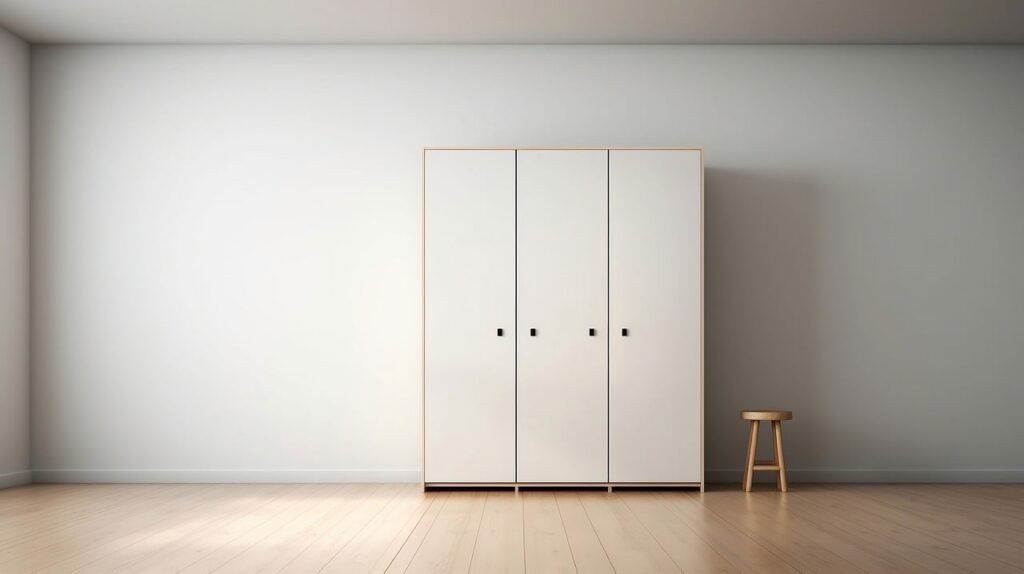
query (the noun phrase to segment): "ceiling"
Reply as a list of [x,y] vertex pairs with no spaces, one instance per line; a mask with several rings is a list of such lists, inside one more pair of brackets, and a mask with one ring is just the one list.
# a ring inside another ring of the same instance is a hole
[[1024,43],[1024,0],[0,0],[0,25],[30,41],[42,43]]

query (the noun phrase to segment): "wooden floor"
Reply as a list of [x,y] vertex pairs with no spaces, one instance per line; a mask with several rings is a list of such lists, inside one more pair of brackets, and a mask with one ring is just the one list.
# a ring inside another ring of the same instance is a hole
[[734,488],[708,492],[580,492],[572,491],[423,493],[414,485],[38,485],[0,491],[0,572],[301,572],[687,572],[1022,572],[1024,567],[1024,485],[797,486],[785,495],[768,490],[745,494]]

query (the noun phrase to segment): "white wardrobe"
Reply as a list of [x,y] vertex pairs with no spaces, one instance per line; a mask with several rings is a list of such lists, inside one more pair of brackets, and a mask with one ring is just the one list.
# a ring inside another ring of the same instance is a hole
[[701,149],[429,149],[424,150],[424,480],[425,486],[510,485],[703,485],[703,165]]

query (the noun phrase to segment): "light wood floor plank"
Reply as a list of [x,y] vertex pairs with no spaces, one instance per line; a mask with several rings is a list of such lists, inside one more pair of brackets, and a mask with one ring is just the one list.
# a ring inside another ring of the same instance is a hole
[[209,485],[200,485],[166,489],[144,500],[138,500],[119,507],[118,511],[104,511],[89,519],[80,520],[66,528],[58,528],[45,532],[0,552],[0,571],[11,570],[33,571],[57,564],[100,546],[116,543],[119,538],[146,527],[178,511],[190,509],[209,501],[211,492],[216,490],[217,486]]
[[469,572],[488,573],[519,573],[525,570],[524,518],[522,504],[522,497],[502,492],[492,492],[487,495]]
[[402,487],[394,485],[375,485],[361,497],[354,499],[354,503],[344,515],[336,518],[328,528],[312,537],[310,542],[291,560],[283,568],[281,572],[303,573],[308,572],[317,572],[322,568],[364,528],[394,497]]
[[429,493],[431,504],[429,508],[413,527],[406,538],[399,547],[393,558],[389,561],[385,570],[386,574],[394,574],[406,571],[440,513],[446,505],[450,496],[448,492]]
[[236,539],[246,532],[273,518],[294,501],[305,485],[281,485],[247,508],[228,514],[189,534],[174,542],[156,547],[151,547],[136,560],[122,567],[122,571],[138,573],[177,572],[202,559],[207,555]]
[[737,568],[697,535],[694,531],[673,513],[663,501],[647,492],[620,495],[650,534],[681,569],[687,573],[705,573],[716,572],[721,573],[740,572]]
[[950,564],[974,572],[1009,573],[1020,571],[1013,565],[1022,563],[1020,558],[1024,557],[1024,548],[999,544],[961,528],[948,528],[922,518],[918,515],[879,501],[871,496],[857,496],[834,490],[829,493],[850,505],[855,505],[868,514],[868,523],[877,525],[891,536],[895,535],[922,550]]
[[295,491],[294,498],[281,505],[276,513],[267,520],[252,528],[245,531],[216,549],[206,553],[197,561],[179,571],[183,573],[194,574],[211,572],[219,568],[286,525],[295,520],[322,502],[321,494],[325,489],[326,485],[310,485],[310,488]]
[[576,568],[555,497],[554,493],[542,491],[521,492],[524,529],[524,555],[525,571],[531,573],[551,573],[576,572]]
[[[978,513],[981,508],[991,509],[999,514],[1014,517],[1019,516],[1024,510],[1024,484],[937,484],[927,486],[927,488],[916,489],[910,493],[916,496],[929,497],[940,495],[944,497],[949,501],[958,503],[962,507]],[[1018,531],[1024,529],[1024,525],[1015,522],[1013,528]]]
[[[849,521],[840,513],[826,512],[805,498],[791,494],[787,498],[787,512],[801,519],[825,535],[842,542],[829,546],[838,551],[845,551],[848,560],[865,560],[872,566],[866,570],[870,572],[924,573],[932,571],[909,559],[903,547],[892,545],[877,533]],[[802,495],[807,490],[801,490]]]
[[[919,534],[897,523],[889,523],[883,519],[864,510],[864,500],[852,505],[827,490],[822,490],[814,493],[814,497],[804,497],[817,507],[817,512],[825,512],[840,515],[845,522],[847,530],[853,535],[860,536],[909,560],[929,570],[936,572],[966,572],[970,570],[949,562],[938,555],[929,544],[921,539]],[[801,499],[800,493],[795,493],[794,498]]]
[[[1024,527],[1019,519],[1024,509],[1018,510],[1012,506],[1013,500],[991,501],[972,496],[965,504],[962,494],[956,495],[944,490],[928,488],[909,492],[891,488],[866,489],[858,489],[851,492],[858,495],[881,501],[925,519],[940,524],[934,530],[941,531],[953,531],[966,529],[991,538],[1004,544],[1012,545],[1019,548],[1024,548]],[[954,522],[949,522],[942,518],[954,515],[960,517]],[[1020,490],[1017,495],[1024,497],[1024,490]]]
[[103,504],[106,500],[127,498],[134,492],[141,492],[147,485],[132,485],[136,489],[117,488],[124,485],[107,485],[31,485],[0,491],[0,524],[14,524],[17,519],[23,517],[36,518],[49,512],[68,512],[71,506],[87,504],[94,506]]
[[430,504],[430,498],[420,492],[404,488],[393,497],[382,511],[375,515],[365,527],[332,557],[320,571],[324,574],[333,573],[348,573],[383,572],[387,564],[383,559],[386,552],[394,546],[395,538],[407,536],[409,526],[425,512]]
[[419,485],[237,485],[170,484],[164,485],[42,485],[0,490],[0,573],[120,572],[133,574],[263,572],[511,572],[688,572],[961,573],[1024,574],[1024,485],[794,485],[787,495],[766,490],[750,493],[723,486],[703,494],[685,491],[596,493],[571,491],[423,492]]
[[724,518],[719,516],[686,493],[662,493],[663,499],[673,513],[677,516],[720,554],[742,571],[749,572],[780,573],[797,573],[796,569],[743,533]]
[[[392,541],[369,571],[374,573],[390,571],[391,566],[396,563],[408,544],[412,547],[418,549],[419,542],[410,542],[422,523],[432,523],[437,511],[443,503],[443,496],[433,493],[425,493],[423,501],[425,507],[410,515],[394,537]],[[415,554],[410,547],[409,557]],[[407,563],[402,566],[403,572]]]
[[406,571],[415,573],[460,572],[468,572],[484,508],[485,494],[478,492],[454,492],[450,496],[420,545]]
[[866,571],[852,563],[833,550],[831,545],[820,545],[815,537],[795,534],[800,528],[800,519],[786,512],[787,496],[764,497],[762,493],[749,493],[746,497],[720,496],[725,493],[708,492],[696,498],[706,507],[720,516],[730,516],[730,524],[801,572],[844,573],[862,573]]
[[126,567],[139,559],[151,549],[165,547],[203,527],[210,522],[222,517],[234,515],[239,509],[265,497],[272,492],[266,485],[248,485],[243,488],[225,485],[222,489],[215,489],[205,498],[166,514],[142,528],[135,525],[118,531],[116,536],[90,544],[90,549],[37,572],[49,574],[72,571],[81,574],[113,572]]
[[562,522],[576,569],[582,574],[604,574],[613,573],[614,569],[588,516],[576,492],[558,492],[555,496]]
[[239,574],[273,572],[280,571],[308,548],[312,540],[316,539],[342,516],[349,518],[345,511],[353,502],[363,499],[357,488],[345,485],[330,485],[320,496],[321,502],[304,514],[273,532],[217,569],[221,574]]
[[[904,572],[915,569],[916,565],[879,551],[876,546],[849,536],[847,531],[831,522],[816,522],[813,515],[806,515],[798,510],[793,497],[769,496],[758,494],[750,494],[741,499],[757,519],[750,527],[759,531],[763,529],[783,530],[787,536],[804,539],[840,557],[854,569],[865,572]],[[727,505],[718,507],[720,516],[732,517],[736,509]],[[726,491],[716,495],[722,500],[741,500]],[[706,494],[700,498],[709,509],[717,507]],[[799,556],[800,551],[789,554]]]
[[584,508],[616,572],[623,574],[651,572],[680,572],[681,570],[625,503],[622,496],[611,494],[586,492],[579,495]]
[[[31,500],[31,504],[35,507],[31,512],[6,514],[0,514],[0,552],[10,547],[42,534],[52,538],[64,531],[70,530],[79,522],[115,512],[121,507],[143,499],[148,500],[153,496],[173,489],[173,485],[85,485],[81,491],[63,491],[56,500],[50,500],[45,493]],[[104,486],[108,488],[94,489],[93,486]]]

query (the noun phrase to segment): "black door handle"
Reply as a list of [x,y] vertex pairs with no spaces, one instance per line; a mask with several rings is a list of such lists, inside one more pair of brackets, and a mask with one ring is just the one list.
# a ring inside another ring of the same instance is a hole
[[596,329],[592,328],[590,328],[589,331],[589,336],[593,337],[594,336],[596,335]]
[[535,328],[531,328],[530,331],[530,336],[536,336],[537,332],[537,329]]
[[626,336],[628,336],[628,329],[626,328],[622,328],[621,331],[621,335],[625,337]]
[[497,336],[501,337],[502,335],[503,337],[503,329],[501,328],[497,328]]

